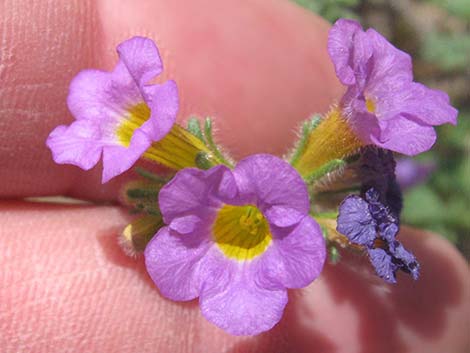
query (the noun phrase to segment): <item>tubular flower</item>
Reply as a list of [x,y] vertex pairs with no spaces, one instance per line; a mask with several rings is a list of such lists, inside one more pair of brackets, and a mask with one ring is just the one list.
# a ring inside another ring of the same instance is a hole
[[337,231],[346,236],[350,242],[364,247],[368,252],[370,260],[376,271],[377,275],[386,281],[392,283],[396,283],[396,271],[401,270],[410,274],[415,281],[419,276],[419,265],[413,254],[406,250],[396,239],[399,228],[399,221],[397,216],[385,205],[380,200],[381,196],[379,192],[372,188],[366,192],[364,196],[351,195],[346,198],[339,207],[339,215],[337,221]]
[[372,144],[408,155],[415,155],[429,149],[435,143],[436,135],[433,126],[447,123],[456,124],[457,110],[450,105],[448,95],[441,91],[430,89],[419,83],[413,82],[411,57],[393,46],[381,35],[373,29],[363,30],[359,22],[343,19],[339,19],[329,32],[328,50],[339,79],[348,89],[340,103],[342,114],[355,134],[366,144]]
[[178,93],[175,81],[168,81],[163,84],[146,84],[160,74],[163,68],[157,47],[152,40],[141,37],[134,37],[118,45],[117,50],[120,60],[112,72],[106,72],[98,70],[85,70],[80,72],[71,83],[67,101],[68,107],[76,120],[69,126],[59,126],[52,131],[46,143],[53,153],[54,162],[61,164],[72,164],[86,170],[92,169],[103,154],[103,170],[102,181],[105,182],[129,169],[154,141],[159,141],[172,129],[178,109]]
[[163,187],[159,195],[160,207],[166,227],[162,228],[146,247],[145,254],[146,268],[163,295],[173,300],[184,301],[198,297],[203,315],[214,324],[234,335],[254,335],[269,329],[279,321],[287,301],[287,288],[301,288],[313,281],[321,272],[325,259],[326,252],[324,240],[319,226],[309,215],[309,198],[306,186],[298,173],[285,161],[270,155],[253,155],[239,162],[233,171],[224,166],[217,166],[205,171],[196,169],[185,169],[177,173],[173,180]]
[[411,59],[409,55],[397,49],[375,30],[371,29],[364,31],[358,22],[340,18],[329,31],[328,51],[335,68],[337,76],[342,83],[347,86],[347,90],[338,105],[332,107],[308,137],[301,155],[293,164],[302,176],[307,177],[335,159],[343,159],[354,154],[364,145],[374,145],[408,155],[415,155],[430,149],[437,138],[433,126],[449,123],[456,124],[457,110],[450,105],[448,95],[441,91],[430,89],[423,85],[413,81]]

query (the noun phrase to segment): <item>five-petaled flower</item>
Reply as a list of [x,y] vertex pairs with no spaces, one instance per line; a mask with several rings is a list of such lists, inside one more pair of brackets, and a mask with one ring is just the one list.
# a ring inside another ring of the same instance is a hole
[[313,281],[321,272],[325,259],[325,243],[319,226],[309,215],[310,204],[306,185],[300,176],[288,163],[274,156],[261,154],[248,157],[237,164],[233,171],[224,166],[217,166],[206,171],[195,169],[185,169],[177,173],[173,180],[163,187],[159,195],[160,208],[167,227],[162,228],[147,246],[145,252],[146,268],[163,295],[173,300],[184,301],[199,297],[202,313],[207,319],[228,332],[237,335],[253,335],[268,330],[280,320],[287,301],[286,288],[301,288]]
[[175,81],[168,81],[162,84],[148,84],[148,82],[160,74],[164,69],[155,43],[150,38],[134,37],[119,44],[117,48],[120,60],[112,72],[96,70],[85,70],[80,72],[71,83],[67,101],[69,109],[76,120],[69,126],[62,125],[55,128],[48,137],[47,144],[53,154],[54,162],[62,164],[73,164],[87,170],[96,165],[103,154],[103,170],[102,181],[105,182],[129,169],[150,146],[155,141],[162,139],[170,130],[174,124],[178,108],[178,93]]
[[441,91],[430,89],[419,83],[413,81],[411,57],[396,48],[374,29],[363,30],[359,23],[353,20],[339,19],[329,32],[328,50],[339,79],[348,88],[340,103],[342,114],[355,134],[366,144],[372,144],[408,155],[415,155],[429,149],[435,143],[436,135],[433,126],[447,123],[456,124],[457,110],[450,105],[448,95]]

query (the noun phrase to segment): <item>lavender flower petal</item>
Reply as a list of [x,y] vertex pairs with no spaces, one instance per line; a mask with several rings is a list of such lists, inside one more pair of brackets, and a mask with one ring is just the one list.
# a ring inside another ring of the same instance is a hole
[[202,219],[215,212],[213,208],[219,206],[223,200],[233,198],[237,192],[235,181],[231,171],[225,166],[221,165],[213,168],[208,171],[190,168],[185,169],[177,173],[173,179],[160,190],[159,197],[159,204],[165,223],[170,224],[177,218],[193,214]]
[[379,121],[381,128],[381,132],[380,136],[372,136],[372,142],[377,146],[407,155],[413,156],[430,149],[434,144],[436,140],[436,134],[433,127],[413,120],[411,116],[402,115],[386,121]]
[[354,68],[351,67],[350,52],[354,42],[354,36],[362,30],[362,28],[358,22],[352,20],[340,19],[335,24],[330,31],[328,41],[328,50],[330,57],[331,57],[335,67],[336,73],[341,82],[346,85],[352,85],[356,83]]
[[[234,263],[228,264],[221,258],[217,267],[215,260],[211,267],[224,270],[213,275],[204,283],[200,296],[201,313],[211,322],[233,335],[256,335],[272,328],[281,318],[288,299],[286,289],[273,290],[260,287],[256,284],[253,271],[240,264]],[[228,279],[226,273],[231,274]],[[220,272],[225,272],[225,276]]]
[[281,227],[290,226],[301,221],[308,212],[310,208],[307,186],[295,169],[283,160],[274,156],[266,154],[258,154],[245,159],[239,162],[233,172],[239,189],[241,199],[246,203],[253,203],[257,205],[271,223]]
[[76,121],[69,126],[62,125],[55,128],[50,134],[46,142],[47,146],[52,150],[54,162],[62,164],[74,164],[85,170],[88,170],[95,166],[101,156],[102,147],[100,143],[101,134],[98,126],[91,121],[85,120]]
[[160,74],[163,70],[163,65],[158,50],[153,41],[142,37],[134,37],[133,40],[128,40],[123,42],[117,46],[117,51],[128,72],[134,80],[137,86],[142,86],[152,79]]
[[152,113],[148,121],[142,125],[141,129],[154,141],[158,141],[164,137],[171,129],[174,124],[179,107],[178,91],[175,81],[168,81],[162,84],[148,85],[142,88],[146,104],[148,105]]
[[263,257],[258,260],[255,266],[256,281],[261,287],[269,289],[292,288],[301,288],[306,286],[319,276],[323,268],[324,262],[326,258],[326,249],[325,242],[321,234],[321,230],[319,226],[311,217],[307,216],[293,229],[279,228],[273,228],[273,245],[268,249]]
[[193,299],[199,296],[201,278],[198,274],[201,260],[205,255],[209,249],[211,245],[205,234],[201,232],[182,237],[173,234],[168,227],[164,227],[155,235],[146,247],[145,252],[145,262],[148,273],[163,295],[173,300],[184,301]]

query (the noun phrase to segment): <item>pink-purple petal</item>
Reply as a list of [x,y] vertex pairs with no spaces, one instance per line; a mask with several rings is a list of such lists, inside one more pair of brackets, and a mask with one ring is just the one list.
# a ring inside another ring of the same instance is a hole
[[299,213],[307,214],[310,208],[307,186],[295,169],[282,159],[268,154],[258,154],[246,158],[238,163],[233,171],[239,191],[239,197],[249,203],[255,203],[263,212],[274,206],[280,206],[291,209]]
[[120,145],[108,145],[103,148],[103,167],[102,182],[105,183],[114,177],[128,170],[150,146],[152,142],[145,133],[137,129],[134,133],[129,147],[125,147]]
[[164,137],[171,129],[173,127],[179,106],[177,84],[171,80],[161,84],[156,84],[143,87],[143,92],[145,100],[151,111],[151,115],[148,121],[144,123],[141,128],[153,141],[157,141]]
[[195,231],[199,225],[201,225],[202,221],[203,220],[199,217],[195,215],[186,215],[188,216],[184,216],[178,217],[173,219],[169,225],[169,228],[181,234],[189,234]]
[[116,67],[112,72],[108,72],[97,70],[84,70],[78,73],[71,82],[67,99],[67,104],[70,111],[77,120],[85,119],[100,122],[100,125],[109,126],[108,129],[117,125],[122,118],[126,115],[128,108],[143,102],[143,98],[138,87],[123,64],[119,62]]
[[[375,115],[363,110],[364,109],[360,108],[353,114],[349,120],[351,124],[352,129],[356,134],[364,143],[369,144],[374,144],[377,139],[380,139],[381,133],[381,129],[380,122]],[[355,104],[356,110],[359,105],[359,101],[356,101],[357,104]]]
[[407,114],[425,125],[440,125],[446,123],[456,124],[457,120],[457,110],[450,105],[448,95],[442,91],[430,89],[419,83],[413,83],[401,86],[394,92],[389,92],[389,96],[387,100],[383,99],[380,103],[378,113],[383,119],[388,119],[400,114]]
[[373,68],[369,82],[369,88],[372,88],[373,84],[381,85],[382,82],[386,84],[391,80],[399,82],[411,82],[413,78],[412,67],[412,61],[410,55],[400,50],[394,46],[384,37],[379,33],[373,29],[368,29],[365,33],[363,40],[367,42],[373,49],[374,61]]
[[374,144],[380,147],[411,156],[421,153],[430,149],[436,141],[436,133],[432,126],[424,125],[409,118],[411,117],[398,116],[394,119],[379,122],[383,128],[379,139],[372,137]]
[[135,81],[138,86],[142,86],[162,72],[163,66],[158,49],[153,41],[147,38],[136,36],[121,43],[116,47],[121,61],[126,65],[128,71]]
[[253,261],[253,269],[258,286],[268,289],[291,288],[301,288],[306,286],[319,276],[322,270],[326,257],[326,248],[324,239],[320,228],[313,218],[306,216],[297,226],[292,229],[281,228],[273,229],[273,242],[266,252],[259,260]]
[[168,227],[164,227],[154,236],[145,249],[145,261],[148,273],[163,295],[171,300],[184,301],[193,299],[199,296],[200,284],[201,277],[197,275],[199,268],[201,259],[205,256],[211,245],[207,236],[204,232],[195,233],[190,235],[180,236],[173,234]]
[[279,206],[275,205],[270,207],[265,210],[264,215],[270,223],[276,226],[281,227],[288,227],[297,224],[305,217],[305,213],[296,210],[289,207],[283,206]]
[[85,170],[89,170],[96,165],[101,156],[102,147],[100,141],[101,137],[101,133],[98,126],[91,121],[83,120],[74,122],[68,126],[61,125],[55,128],[50,134],[46,142],[47,146],[51,149],[54,161],[59,164],[71,164],[76,165]]
[[285,289],[270,290],[257,286],[249,267],[235,262],[228,263],[221,260],[220,266],[224,266],[225,274],[213,277],[208,277],[202,286],[199,300],[202,313],[208,320],[232,335],[256,335],[270,329],[280,320],[287,301],[287,293]]
[[335,24],[330,30],[328,41],[328,51],[335,67],[336,73],[340,81],[345,85],[353,85],[356,81],[353,67],[351,67],[350,58],[351,54],[350,52],[352,45],[354,36],[357,32],[362,31],[362,28],[358,22],[352,20],[340,19]]
[[220,165],[206,171],[193,168],[188,168],[178,172],[172,180],[162,188],[159,194],[159,204],[165,223],[170,224],[174,218],[184,216],[191,214],[197,215],[201,218],[205,218],[209,214],[215,213],[214,207],[219,207],[224,196],[229,195],[235,196],[236,190],[236,186],[231,172],[226,166]]

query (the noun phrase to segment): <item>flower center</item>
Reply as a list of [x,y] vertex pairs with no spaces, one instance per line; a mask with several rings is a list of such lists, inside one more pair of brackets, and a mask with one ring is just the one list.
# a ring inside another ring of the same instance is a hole
[[213,226],[213,233],[216,244],[227,257],[238,260],[250,260],[262,254],[267,248],[271,242],[272,238],[267,220],[256,206],[251,205],[241,206],[224,205],[218,212],[216,219]]
[[149,107],[144,103],[140,103],[128,109],[128,114],[121,124],[119,126],[116,132],[119,142],[126,147],[129,147],[132,137],[136,129],[140,128],[150,117],[151,112]]
[[368,97],[365,102],[367,111],[370,113],[375,113],[376,109],[376,107],[375,103],[372,99],[368,99]]

